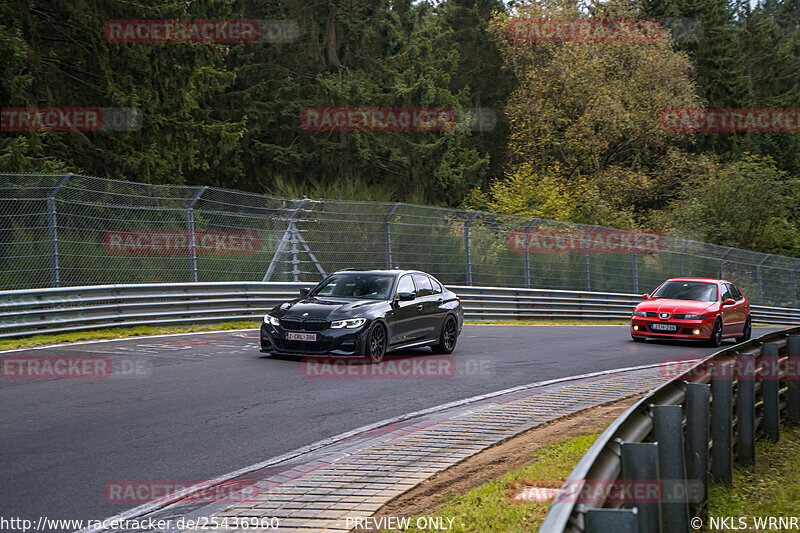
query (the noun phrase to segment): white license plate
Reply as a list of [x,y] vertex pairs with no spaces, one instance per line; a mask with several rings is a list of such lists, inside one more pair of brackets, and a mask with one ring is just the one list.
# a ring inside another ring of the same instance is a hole
[[672,324],[652,324],[651,327],[652,330],[657,331],[675,332],[677,330],[677,326]]
[[286,340],[293,340],[304,341],[317,342],[317,334],[311,333],[304,333],[286,332]]

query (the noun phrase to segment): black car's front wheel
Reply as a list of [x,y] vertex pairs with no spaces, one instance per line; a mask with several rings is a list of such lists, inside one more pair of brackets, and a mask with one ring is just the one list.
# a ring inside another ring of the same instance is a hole
[[370,328],[366,338],[364,354],[371,363],[377,363],[381,362],[386,352],[387,346],[387,334],[385,326],[379,322],[375,322]]
[[438,344],[432,346],[433,352],[439,354],[448,354],[453,352],[456,345],[458,334],[458,328],[456,320],[452,315],[448,315],[445,319],[440,336],[440,340]]

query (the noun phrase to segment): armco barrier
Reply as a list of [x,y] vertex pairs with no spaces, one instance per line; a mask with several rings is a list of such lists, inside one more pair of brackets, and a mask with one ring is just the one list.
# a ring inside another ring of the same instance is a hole
[[[183,324],[261,319],[267,310],[280,303],[297,296],[299,288],[310,285],[306,283],[254,282],[213,282],[90,286],[0,291],[0,337],[16,337],[39,333],[56,333],[119,326]],[[481,321],[533,319],[542,320],[574,319],[583,320],[628,319],[635,304],[642,297],[632,294],[507,288],[452,286],[451,290],[460,296],[467,320]],[[791,325],[800,323],[800,309],[790,309],[752,306],[753,322]]]
[[[754,463],[754,443],[761,435],[774,441],[779,439],[781,419],[793,425],[800,422],[800,327],[771,334],[725,349],[702,361],[642,398],[603,432],[571,473],[551,507],[539,533],[633,533],[684,533],[696,528],[698,512],[707,500],[709,477],[716,482],[731,485],[733,461],[746,465]],[[634,490],[626,501],[582,497],[588,494],[597,495],[596,487],[636,487],[656,486],[657,498],[637,497]],[[564,497],[566,490],[581,497]]]

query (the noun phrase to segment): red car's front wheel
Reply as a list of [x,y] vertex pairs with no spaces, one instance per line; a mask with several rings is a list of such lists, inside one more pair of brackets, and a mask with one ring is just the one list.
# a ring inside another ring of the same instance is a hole
[[722,342],[722,322],[718,317],[714,325],[711,335],[709,339],[709,345],[713,347],[719,347]]

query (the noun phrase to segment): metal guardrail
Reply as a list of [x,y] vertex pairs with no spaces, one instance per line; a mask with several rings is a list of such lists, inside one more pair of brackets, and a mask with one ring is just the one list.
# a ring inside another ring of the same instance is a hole
[[[116,326],[161,325],[248,320],[260,320],[266,310],[297,295],[299,289],[310,284],[289,282],[213,282],[209,283],[188,283],[109,285],[0,291],[0,337],[17,337],[39,333],[58,333]],[[633,294],[509,288],[450,286],[461,298],[467,319],[481,321],[533,319],[542,320],[574,319],[583,320],[629,319],[633,306],[642,298]],[[780,324],[800,324],[800,309],[790,309],[752,306],[753,322]]]
[[[540,529],[540,533],[669,533],[690,531],[690,513],[700,513],[707,499],[709,475],[716,483],[731,485],[733,461],[746,465],[753,464],[755,440],[762,436],[778,441],[781,419],[793,424],[800,423],[800,327],[761,337],[723,350],[705,359],[641,399],[607,428],[594,443],[569,476],[561,490],[582,495],[574,498],[557,497]],[[613,484],[619,487],[627,486],[630,494],[648,484],[658,488],[658,497],[631,498],[624,502],[582,497],[600,486]]]

